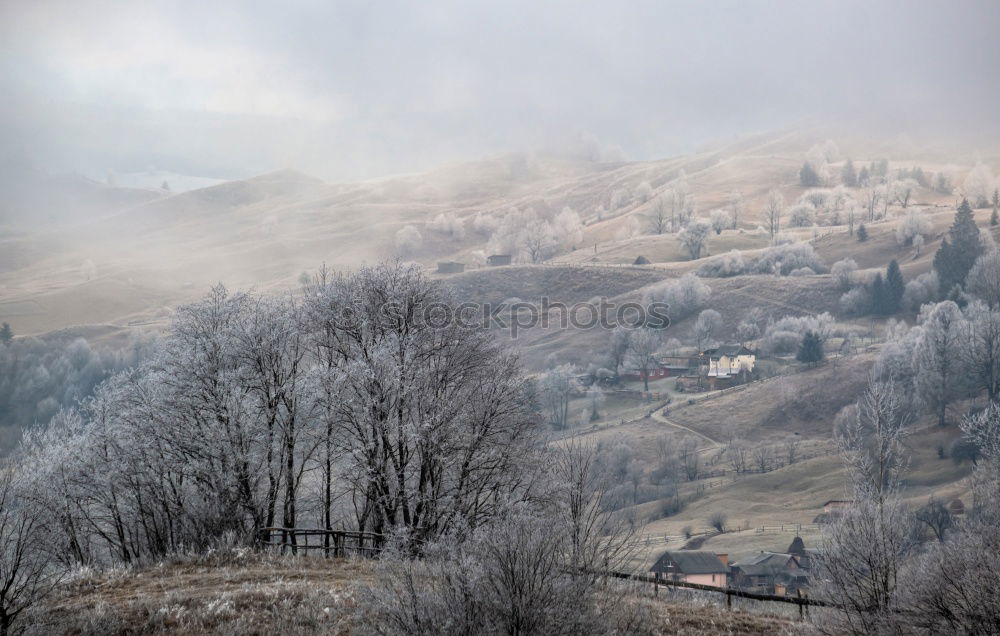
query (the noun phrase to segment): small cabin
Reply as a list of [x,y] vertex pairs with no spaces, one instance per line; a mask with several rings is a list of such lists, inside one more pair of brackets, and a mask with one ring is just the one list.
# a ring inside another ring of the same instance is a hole
[[494,255],[490,255],[487,259],[487,264],[490,266],[501,266],[510,265],[512,261],[512,256],[508,254],[498,254]]
[[665,551],[652,567],[651,572],[659,579],[676,582],[683,582],[699,584],[723,588],[727,587],[729,572],[728,554],[717,554],[707,551]]
[[437,263],[437,272],[444,274],[462,273],[465,269],[464,263],[458,262],[447,261]]

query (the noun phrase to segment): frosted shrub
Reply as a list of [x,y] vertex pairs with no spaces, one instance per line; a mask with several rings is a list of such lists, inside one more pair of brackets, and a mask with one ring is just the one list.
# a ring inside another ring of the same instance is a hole
[[871,295],[866,286],[858,286],[843,294],[839,300],[839,304],[842,312],[847,315],[856,316],[864,315],[870,311],[872,302]]
[[711,288],[697,277],[689,273],[678,279],[661,283],[649,289],[644,298],[644,303],[657,302],[666,302],[669,306],[668,314],[673,321],[692,314],[702,308],[711,295]]
[[822,262],[815,252],[811,244],[804,242],[787,244],[779,245],[766,249],[754,263],[753,268],[757,273],[766,274],[777,272],[783,275],[787,275],[793,270],[807,267],[816,272],[825,270]]
[[747,266],[740,251],[735,249],[726,253],[708,260],[699,268],[698,275],[703,277],[720,278],[740,275],[746,273]]
[[816,217],[816,209],[810,204],[806,203],[793,206],[789,212],[789,225],[792,227],[811,227],[815,225]]
[[902,301],[903,308],[912,311],[918,311],[922,305],[933,301],[938,297],[939,291],[939,284],[937,274],[934,270],[920,275],[915,279],[906,283]]

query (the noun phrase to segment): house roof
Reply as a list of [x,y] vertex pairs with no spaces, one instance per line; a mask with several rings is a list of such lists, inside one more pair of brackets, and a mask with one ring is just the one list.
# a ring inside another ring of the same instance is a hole
[[794,555],[804,555],[806,551],[804,543],[800,536],[796,536],[793,540],[786,551],[788,553]]
[[787,569],[789,564],[789,560],[793,559],[792,555],[788,554],[768,552],[762,552],[732,563],[731,568],[738,569],[745,575],[754,576],[774,575]]
[[716,554],[708,551],[667,551],[662,554],[650,570],[654,572],[669,572],[668,567],[673,564],[681,574],[724,574],[728,572],[728,568],[722,562]]
[[753,355],[753,352],[746,347],[738,344],[725,344],[712,349],[705,350],[702,355],[713,357],[746,355]]

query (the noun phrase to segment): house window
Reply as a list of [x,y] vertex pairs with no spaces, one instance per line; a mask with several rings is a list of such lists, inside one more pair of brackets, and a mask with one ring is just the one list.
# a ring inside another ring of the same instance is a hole
[[712,576],[712,582],[715,582],[715,578],[716,578],[714,574]]

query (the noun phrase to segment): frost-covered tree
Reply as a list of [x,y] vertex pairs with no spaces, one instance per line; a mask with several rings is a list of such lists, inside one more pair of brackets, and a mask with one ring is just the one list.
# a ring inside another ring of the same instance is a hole
[[562,364],[547,371],[539,378],[539,390],[551,425],[558,430],[566,429],[569,424],[569,404],[577,386],[575,370],[572,365]]
[[616,234],[616,238],[619,240],[624,240],[637,237],[641,234],[641,225],[638,219],[634,216],[627,216]]
[[817,187],[823,184],[820,176],[815,168],[811,165],[809,161],[805,161],[799,171],[799,176],[800,184],[804,187]]
[[589,416],[589,421],[595,421],[601,418],[600,412],[606,400],[605,395],[601,388],[595,384],[587,392],[586,396],[590,411]]
[[767,248],[757,257],[749,268],[754,272],[760,274],[767,274],[788,275],[794,270],[808,268],[816,272],[825,271],[824,265],[811,244],[806,242],[788,242]]
[[708,222],[701,219],[697,219],[689,223],[677,234],[677,238],[687,251],[692,261],[700,258],[703,249],[708,236],[711,230],[711,226]]
[[608,209],[611,211],[616,211],[626,206],[629,202],[629,195],[624,189],[620,188],[612,191],[609,197]]
[[745,345],[749,342],[755,340],[761,336],[760,328],[757,322],[749,317],[740,321],[741,322],[737,325],[736,334],[738,340],[741,345]]
[[815,225],[816,221],[816,210],[810,203],[801,203],[790,208],[789,213],[789,227],[811,227]]
[[995,309],[1000,309],[1000,250],[993,249],[978,258],[969,273],[966,283],[966,288],[969,293],[980,299],[989,307]]
[[932,271],[919,275],[917,278],[906,283],[902,301],[902,306],[904,310],[911,311],[918,311],[922,305],[936,300],[939,296],[939,285],[936,272]]
[[633,330],[620,325],[614,328],[609,336],[608,355],[609,365],[616,376],[625,360],[629,349],[629,340]]
[[739,221],[743,214],[744,208],[744,201],[741,191],[735,190],[730,193],[730,202],[729,206],[732,218],[732,228],[737,229]]
[[917,383],[921,397],[937,416],[939,425],[945,426],[948,407],[960,393],[964,386],[966,377],[961,358],[961,352],[967,338],[967,326],[961,311],[953,301],[946,301],[926,308],[921,312],[920,321],[922,332],[915,353],[914,365],[918,368]]
[[850,258],[846,258],[836,262],[832,267],[830,271],[835,281],[836,280],[842,291],[846,291],[850,289],[852,284],[852,278],[858,267],[856,262]]
[[867,215],[867,221],[870,223],[875,221],[877,211],[879,203],[882,199],[883,190],[880,184],[870,181],[862,188],[862,202],[865,208]]
[[960,351],[970,376],[976,387],[983,389],[991,402],[1000,401],[1000,307],[990,307],[981,302],[973,302],[966,307],[965,314],[967,322],[966,341]]
[[693,330],[698,351],[704,351],[714,340],[714,336],[718,333],[722,326],[723,322],[721,314],[713,309],[707,309],[700,312],[695,323]]
[[411,255],[418,250],[422,246],[423,238],[419,231],[413,225],[407,225],[396,232],[394,241],[397,251],[403,255]]
[[921,210],[910,210],[896,222],[896,239],[898,244],[906,246],[912,246],[916,237],[928,235],[934,226]]
[[974,208],[983,208],[989,206],[991,196],[995,187],[995,179],[990,167],[979,162],[969,173],[963,183],[962,189],[964,197],[968,199]]
[[892,200],[898,203],[904,210],[907,208],[918,185],[916,181],[912,179],[903,179],[892,182],[891,191]]
[[[29,502],[39,510],[47,539],[65,562],[133,561],[159,557],[177,550],[207,548],[225,537],[248,544],[258,542],[262,527],[331,524],[329,494],[344,498],[336,505],[337,524],[387,534],[399,531],[412,549],[454,528],[479,525],[525,493],[522,477],[538,447],[530,432],[536,425],[531,389],[514,359],[487,334],[460,321],[430,321],[422,308],[457,306],[445,290],[425,278],[417,268],[393,264],[337,276],[318,275],[302,299],[231,293],[219,286],[200,302],[179,308],[159,355],[135,370],[112,377],[78,407],[62,411],[49,426],[29,434],[21,450]],[[307,475],[320,475],[319,489],[303,486]]]
[[481,212],[477,212],[476,216],[473,218],[472,225],[473,230],[478,234],[484,236],[489,236],[496,230],[499,225],[499,221],[491,214]]
[[583,225],[579,216],[574,210],[567,206],[552,220],[552,230],[560,246],[564,250],[573,250],[583,242]]
[[822,631],[832,633],[882,633],[887,622],[893,620],[901,569],[910,548],[909,533],[911,525],[899,493],[901,475],[907,464],[903,443],[907,427],[907,421],[900,397],[892,383],[879,381],[873,377],[858,403],[838,417],[836,436],[851,485],[852,504],[823,529],[823,558],[817,560],[817,592],[840,607],[838,611],[817,613],[817,627]]
[[953,223],[935,255],[934,267],[938,275],[942,293],[949,294],[956,286],[963,287],[970,271],[983,251],[979,228],[976,225],[972,209],[967,200],[963,200],[956,212]]
[[653,234],[660,235],[668,231],[671,216],[669,199],[668,194],[663,194],[654,198],[649,216],[650,229]]
[[539,263],[549,258],[558,250],[559,238],[551,224],[539,217],[531,215],[526,222],[520,237],[521,244],[531,263]]
[[706,260],[698,269],[698,275],[704,277],[718,278],[735,276],[747,273],[748,266],[740,251],[735,249],[721,255]]
[[648,373],[657,365],[655,355],[662,345],[662,332],[658,330],[649,328],[637,328],[630,334],[627,360],[630,367],[642,371],[644,390],[649,391]]
[[731,216],[727,211],[719,209],[720,210],[713,210],[710,214],[710,225],[717,235],[721,234],[722,231],[731,227],[733,222]]
[[637,200],[641,203],[649,201],[653,193],[652,187],[648,181],[642,181],[636,188],[634,195]]
[[689,273],[676,280],[668,280],[650,287],[644,295],[644,303],[648,305],[653,302],[660,302],[668,305],[668,312],[671,320],[675,321],[686,317],[696,312],[706,304],[711,294],[711,288],[702,280],[693,274]]
[[428,225],[429,229],[437,233],[442,234],[455,239],[463,239],[465,235],[465,229],[462,220],[457,218],[454,214],[446,212],[436,215]]
[[858,175],[852,159],[848,158],[845,162],[841,174],[841,180],[844,185],[852,188],[858,186]]
[[947,174],[943,172],[938,172],[935,176],[933,183],[933,187],[935,191],[941,194],[950,195],[953,193],[954,189],[951,177]]
[[764,212],[767,223],[767,228],[772,241],[780,230],[781,217],[784,209],[784,198],[778,190],[772,189],[768,194]]
[[0,634],[18,633],[18,622],[36,605],[45,599],[62,579],[64,570],[55,566],[52,554],[44,544],[42,534],[44,521],[36,516],[40,511],[25,505],[19,494],[13,465],[7,463],[0,468],[0,591]]

